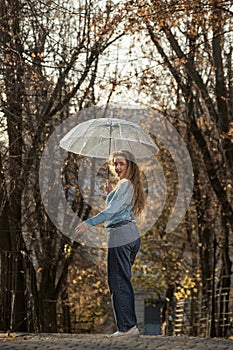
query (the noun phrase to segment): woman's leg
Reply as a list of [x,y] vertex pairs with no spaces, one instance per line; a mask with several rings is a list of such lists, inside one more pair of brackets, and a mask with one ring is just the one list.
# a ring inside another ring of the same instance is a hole
[[140,238],[135,241],[123,246],[117,247],[113,247],[108,249],[108,282],[112,300],[113,309],[116,321],[117,326],[119,331],[126,331],[136,325],[137,321],[135,310],[135,306],[134,293],[133,287],[131,283],[131,269],[136,257],[138,251],[140,247]]

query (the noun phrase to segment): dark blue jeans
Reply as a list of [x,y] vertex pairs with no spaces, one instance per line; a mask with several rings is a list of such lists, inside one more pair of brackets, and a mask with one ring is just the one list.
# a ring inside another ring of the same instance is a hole
[[122,246],[108,248],[108,282],[111,295],[113,309],[116,322],[119,331],[126,331],[137,324],[137,320],[135,310],[135,305],[134,292],[133,287],[131,283],[131,269],[136,257],[138,251],[140,247],[140,237],[134,241]]

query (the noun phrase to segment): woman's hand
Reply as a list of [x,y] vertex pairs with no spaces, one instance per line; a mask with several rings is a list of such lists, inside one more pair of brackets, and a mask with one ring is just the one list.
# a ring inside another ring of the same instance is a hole
[[86,222],[83,222],[79,224],[75,229],[76,233],[81,234],[85,232],[87,229],[88,231],[88,226]]
[[109,180],[106,180],[105,187],[104,185],[104,190],[107,194],[111,192],[112,190],[112,186],[109,182]]

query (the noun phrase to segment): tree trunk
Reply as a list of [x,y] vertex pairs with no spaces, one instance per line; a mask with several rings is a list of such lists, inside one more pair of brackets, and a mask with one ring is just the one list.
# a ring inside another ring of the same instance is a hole
[[62,312],[63,318],[62,316],[63,322],[62,327],[63,325],[63,331],[66,333],[71,333],[72,331],[71,322],[70,307],[68,298],[68,294],[67,281],[66,282],[63,289],[63,290],[61,294],[62,308],[63,314]]
[[174,309],[174,300],[173,302],[175,287],[174,289],[174,285],[170,285],[166,291],[165,302],[162,313],[162,324],[165,324],[165,331],[163,335],[167,335],[169,336],[173,335],[174,329],[175,312]]
[[226,220],[222,212],[222,222],[223,232],[224,236],[221,245],[221,257],[222,265],[221,272],[219,280],[219,284],[217,288],[219,301],[218,314],[217,335],[220,337],[226,337],[229,326],[229,310],[231,283],[231,278],[232,274],[231,270],[232,266],[232,262],[230,258],[229,245],[229,227]]
[[194,199],[196,204],[197,220],[197,226],[199,249],[199,261],[201,273],[202,287],[202,303],[201,318],[207,318],[211,317],[211,303],[210,303],[212,296],[212,251],[213,231],[208,225],[207,219],[206,215],[207,215],[211,199],[207,197],[205,201],[202,197],[203,194],[200,188],[199,173],[197,167],[194,172],[194,179],[195,183],[194,188]]
[[55,285],[56,272],[56,268],[51,266],[49,263],[46,268],[46,266],[43,267],[42,274],[41,282],[39,292],[40,316],[42,327],[42,332],[48,332],[57,333],[57,295]]
[[22,243],[21,220],[21,204],[23,189],[23,184],[16,178],[20,175],[22,167],[22,153],[23,149],[22,134],[22,110],[24,91],[23,89],[24,85],[23,81],[24,71],[21,59],[22,49],[19,33],[20,33],[19,15],[20,3],[16,0],[2,5],[2,12],[5,13],[3,27],[7,33],[11,33],[9,50],[5,49],[5,59],[6,65],[4,77],[5,81],[7,101],[5,110],[4,110],[7,122],[7,130],[9,141],[9,178],[10,180],[8,188],[9,194],[9,204],[7,210],[9,229],[8,233],[9,237],[9,249],[11,253],[12,265],[9,269],[9,273],[11,277],[11,300],[8,306],[10,314],[10,329],[16,331],[27,331],[26,321],[25,298],[24,292],[25,290],[25,284],[22,259],[23,259],[21,252],[23,248]]
[[225,159],[229,173],[231,176],[232,185],[233,183],[233,155],[232,144],[230,139],[227,135],[230,129],[230,117],[228,105],[228,101],[232,99],[231,95],[227,93],[225,73],[224,75],[223,57],[222,56],[224,43],[223,42],[223,36],[224,30],[223,26],[222,11],[218,6],[215,6],[213,12],[214,18],[216,18],[213,28],[213,38],[212,42],[213,60],[215,68],[215,93],[217,105],[218,115],[218,120],[217,124],[223,149],[223,155]]

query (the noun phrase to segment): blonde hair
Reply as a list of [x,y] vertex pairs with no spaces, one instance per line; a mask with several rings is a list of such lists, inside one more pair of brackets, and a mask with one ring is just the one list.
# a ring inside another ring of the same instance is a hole
[[133,154],[127,150],[121,150],[113,153],[111,157],[111,164],[113,164],[114,160],[114,158],[119,157],[124,157],[127,163],[127,169],[125,178],[129,180],[132,184],[134,189],[133,200],[133,211],[135,215],[139,215],[143,210],[145,206],[146,201],[145,192],[141,181],[141,177],[140,170],[136,162],[135,158]]

